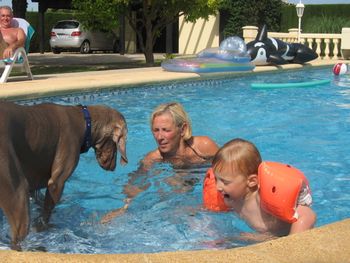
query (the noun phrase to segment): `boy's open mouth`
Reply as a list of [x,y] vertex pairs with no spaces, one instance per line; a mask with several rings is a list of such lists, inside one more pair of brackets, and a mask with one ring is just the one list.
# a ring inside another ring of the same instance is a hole
[[223,197],[226,199],[230,199],[230,195],[229,195],[225,193],[224,195],[223,193]]

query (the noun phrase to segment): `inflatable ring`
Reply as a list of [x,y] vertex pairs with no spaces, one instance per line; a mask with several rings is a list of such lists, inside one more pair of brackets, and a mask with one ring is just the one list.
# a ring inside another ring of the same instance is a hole
[[167,71],[180,72],[188,72],[200,74],[201,73],[207,73],[230,72],[235,72],[250,71],[254,69],[254,65],[250,64],[250,58],[246,57],[241,57],[243,58],[238,58],[232,61],[228,61],[222,60],[215,58],[202,58],[182,59],[178,58],[164,61],[161,63],[161,67]]
[[212,168],[209,168],[207,172],[204,180],[203,189],[203,201],[204,207],[208,209],[209,210],[217,212],[225,211],[229,211],[229,207],[225,204],[223,196],[217,191],[216,187],[215,176]]
[[250,71],[254,69],[255,65],[252,64],[250,55],[246,52],[246,45],[243,39],[239,37],[229,37],[221,42],[220,47],[216,48],[207,48],[198,53],[196,57],[192,58],[180,58],[168,59],[162,62],[161,66],[164,70],[176,72],[187,72],[196,73],[201,75],[207,73],[236,72]]

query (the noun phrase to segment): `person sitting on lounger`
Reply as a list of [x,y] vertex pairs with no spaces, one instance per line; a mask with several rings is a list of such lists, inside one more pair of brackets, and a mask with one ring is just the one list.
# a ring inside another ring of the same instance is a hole
[[11,23],[13,18],[13,14],[12,9],[8,6],[1,6],[0,9],[0,59],[8,58],[12,57],[16,49],[20,47],[24,47],[25,43],[26,37],[25,33],[22,28],[18,27],[19,28],[12,27]]

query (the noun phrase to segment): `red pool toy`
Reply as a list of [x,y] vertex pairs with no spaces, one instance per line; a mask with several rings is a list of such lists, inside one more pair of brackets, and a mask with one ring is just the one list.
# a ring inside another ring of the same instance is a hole
[[333,70],[334,75],[341,75],[348,74],[350,73],[349,70],[349,66],[345,63],[338,63],[334,65]]

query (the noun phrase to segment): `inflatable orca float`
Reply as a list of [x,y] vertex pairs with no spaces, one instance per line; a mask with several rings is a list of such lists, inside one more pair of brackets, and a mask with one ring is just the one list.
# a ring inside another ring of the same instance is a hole
[[286,43],[278,39],[272,38],[267,36],[267,28],[265,24],[263,27],[259,29],[256,39],[252,41],[247,44],[247,52],[251,57],[251,62],[255,65],[265,65],[269,64],[280,65],[290,63],[295,63],[302,64],[315,59],[319,56],[311,49],[304,45],[299,43]]

